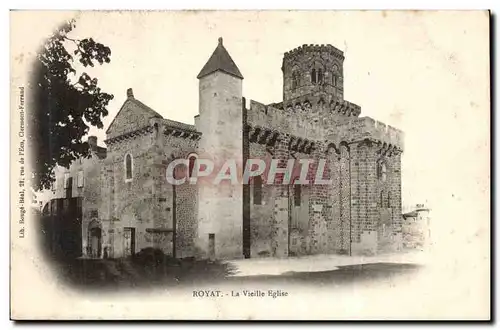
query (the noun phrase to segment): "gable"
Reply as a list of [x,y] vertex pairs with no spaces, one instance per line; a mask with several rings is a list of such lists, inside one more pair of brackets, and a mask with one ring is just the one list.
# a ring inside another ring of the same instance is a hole
[[163,118],[159,114],[139,101],[131,98],[126,100],[122,107],[111,123],[106,132],[107,136],[107,140],[149,125],[149,120],[152,118]]

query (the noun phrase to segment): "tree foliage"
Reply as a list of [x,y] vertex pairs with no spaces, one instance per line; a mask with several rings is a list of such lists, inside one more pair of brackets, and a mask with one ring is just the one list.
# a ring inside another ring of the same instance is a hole
[[103,129],[102,119],[108,115],[107,107],[113,95],[103,92],[98,85],[98,80],[85,72],[77,74],[77,69],[92,67],[110,62],[111,51],[109,47],[95,41],[91,38],[79,39],[70,38],[71,32],[76,26],[74,20],[67,22],[57,29],[46,41],[38,53],[33,67],[32,80],[29,87],[30,94],[27,125],[28,129],[28,146],[31,153],[32,164],[32,185],[35,190],[46,189],[50,188],[53,179],[53,169],[57,166],[69,167],[70,163],[76,159],[90,156],[88,142],[82,142],[82,137],[88,133],[91,125]]

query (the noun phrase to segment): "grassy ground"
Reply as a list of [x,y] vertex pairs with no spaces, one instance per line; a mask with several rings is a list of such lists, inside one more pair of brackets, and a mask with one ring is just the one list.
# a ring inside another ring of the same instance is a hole
[[111,288],[128,287],[149,287],[159,285],[177,285],[199,283],[214,281],[219,280],[223,280],[232,273],[231,265],[215,262],[190,260],[180,261],[173,263],[168,262],[161,264],[149,264],[145,265],[130,258],[124,259],[70,259],[53,261],[53,267],[57,268],[60,279],[77,288],[92,288],[99,289],[105,287]]
[[244,284],[277,284],[282,283],[297,284],[342,285],[361,281],[383,279],[414,272],[419,269],[418,265],[403,263],[392,263],[384,262],[337,266],[330,270],[316,271],[290,271],[274,275],[232,276],[238,272],[237,266],[232,263],[211,262],[204,260],[168,260],[160,264],[144,264],[128,257],[127,259],[78,259],[53,261],[53,266],[57,268],[60,279],[77,289],[92,290],[130,288],[144,289],[157,287],[188,286],[198,286],[206,284],[218,284],[222,283],[239,285]]

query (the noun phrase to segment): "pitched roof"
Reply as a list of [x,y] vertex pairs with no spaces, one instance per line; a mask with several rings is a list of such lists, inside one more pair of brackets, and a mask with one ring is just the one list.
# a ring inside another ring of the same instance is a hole
[[154,110],[140,101],[134,98],[135,99],[132,99],[134,103],[135,103],[141,107],[148,112],[150,116],[155,118],[159,118],[163,119],[163,117],[158,113]]
[[163,124],[164,122],[166,126],[173,128],[189,131],[197,132],[196,127],[193,125],[188,124],[172,120],[168,119],[164,118],[166,119],[163,119]]
[[219,38],[219,42],[217,47],[205,65],[200,72],[197,77],[199,79],[214,72],[218,71],[222,71],[229,74],[239,78],[244,79],[241,73],[229,54],[223,45],[223,42],[222,38]]
[[162,116],[152,109],[140,101],[132,97],[128,97],[126,101],[125,101],[120,109],[111,122],[106,131],[106,134],[109,134],[114,123],[116,119],[119,115],[122,110],[126,108],[127,103],[132,103],[136,105],[144,111],[145,111],[145,113],[152,118],[163,118]]

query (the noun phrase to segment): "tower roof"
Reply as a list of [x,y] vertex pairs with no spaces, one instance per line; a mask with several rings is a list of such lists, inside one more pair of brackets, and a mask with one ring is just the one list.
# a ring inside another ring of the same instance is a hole
[[200,72],[197,77],[199,79],[207,75],[217,71],[221,71],[239,78],[244,79],[241,73],[229,54],[223,45],[223,39],[219,37],[218,41],[218,45],[209,59]]

